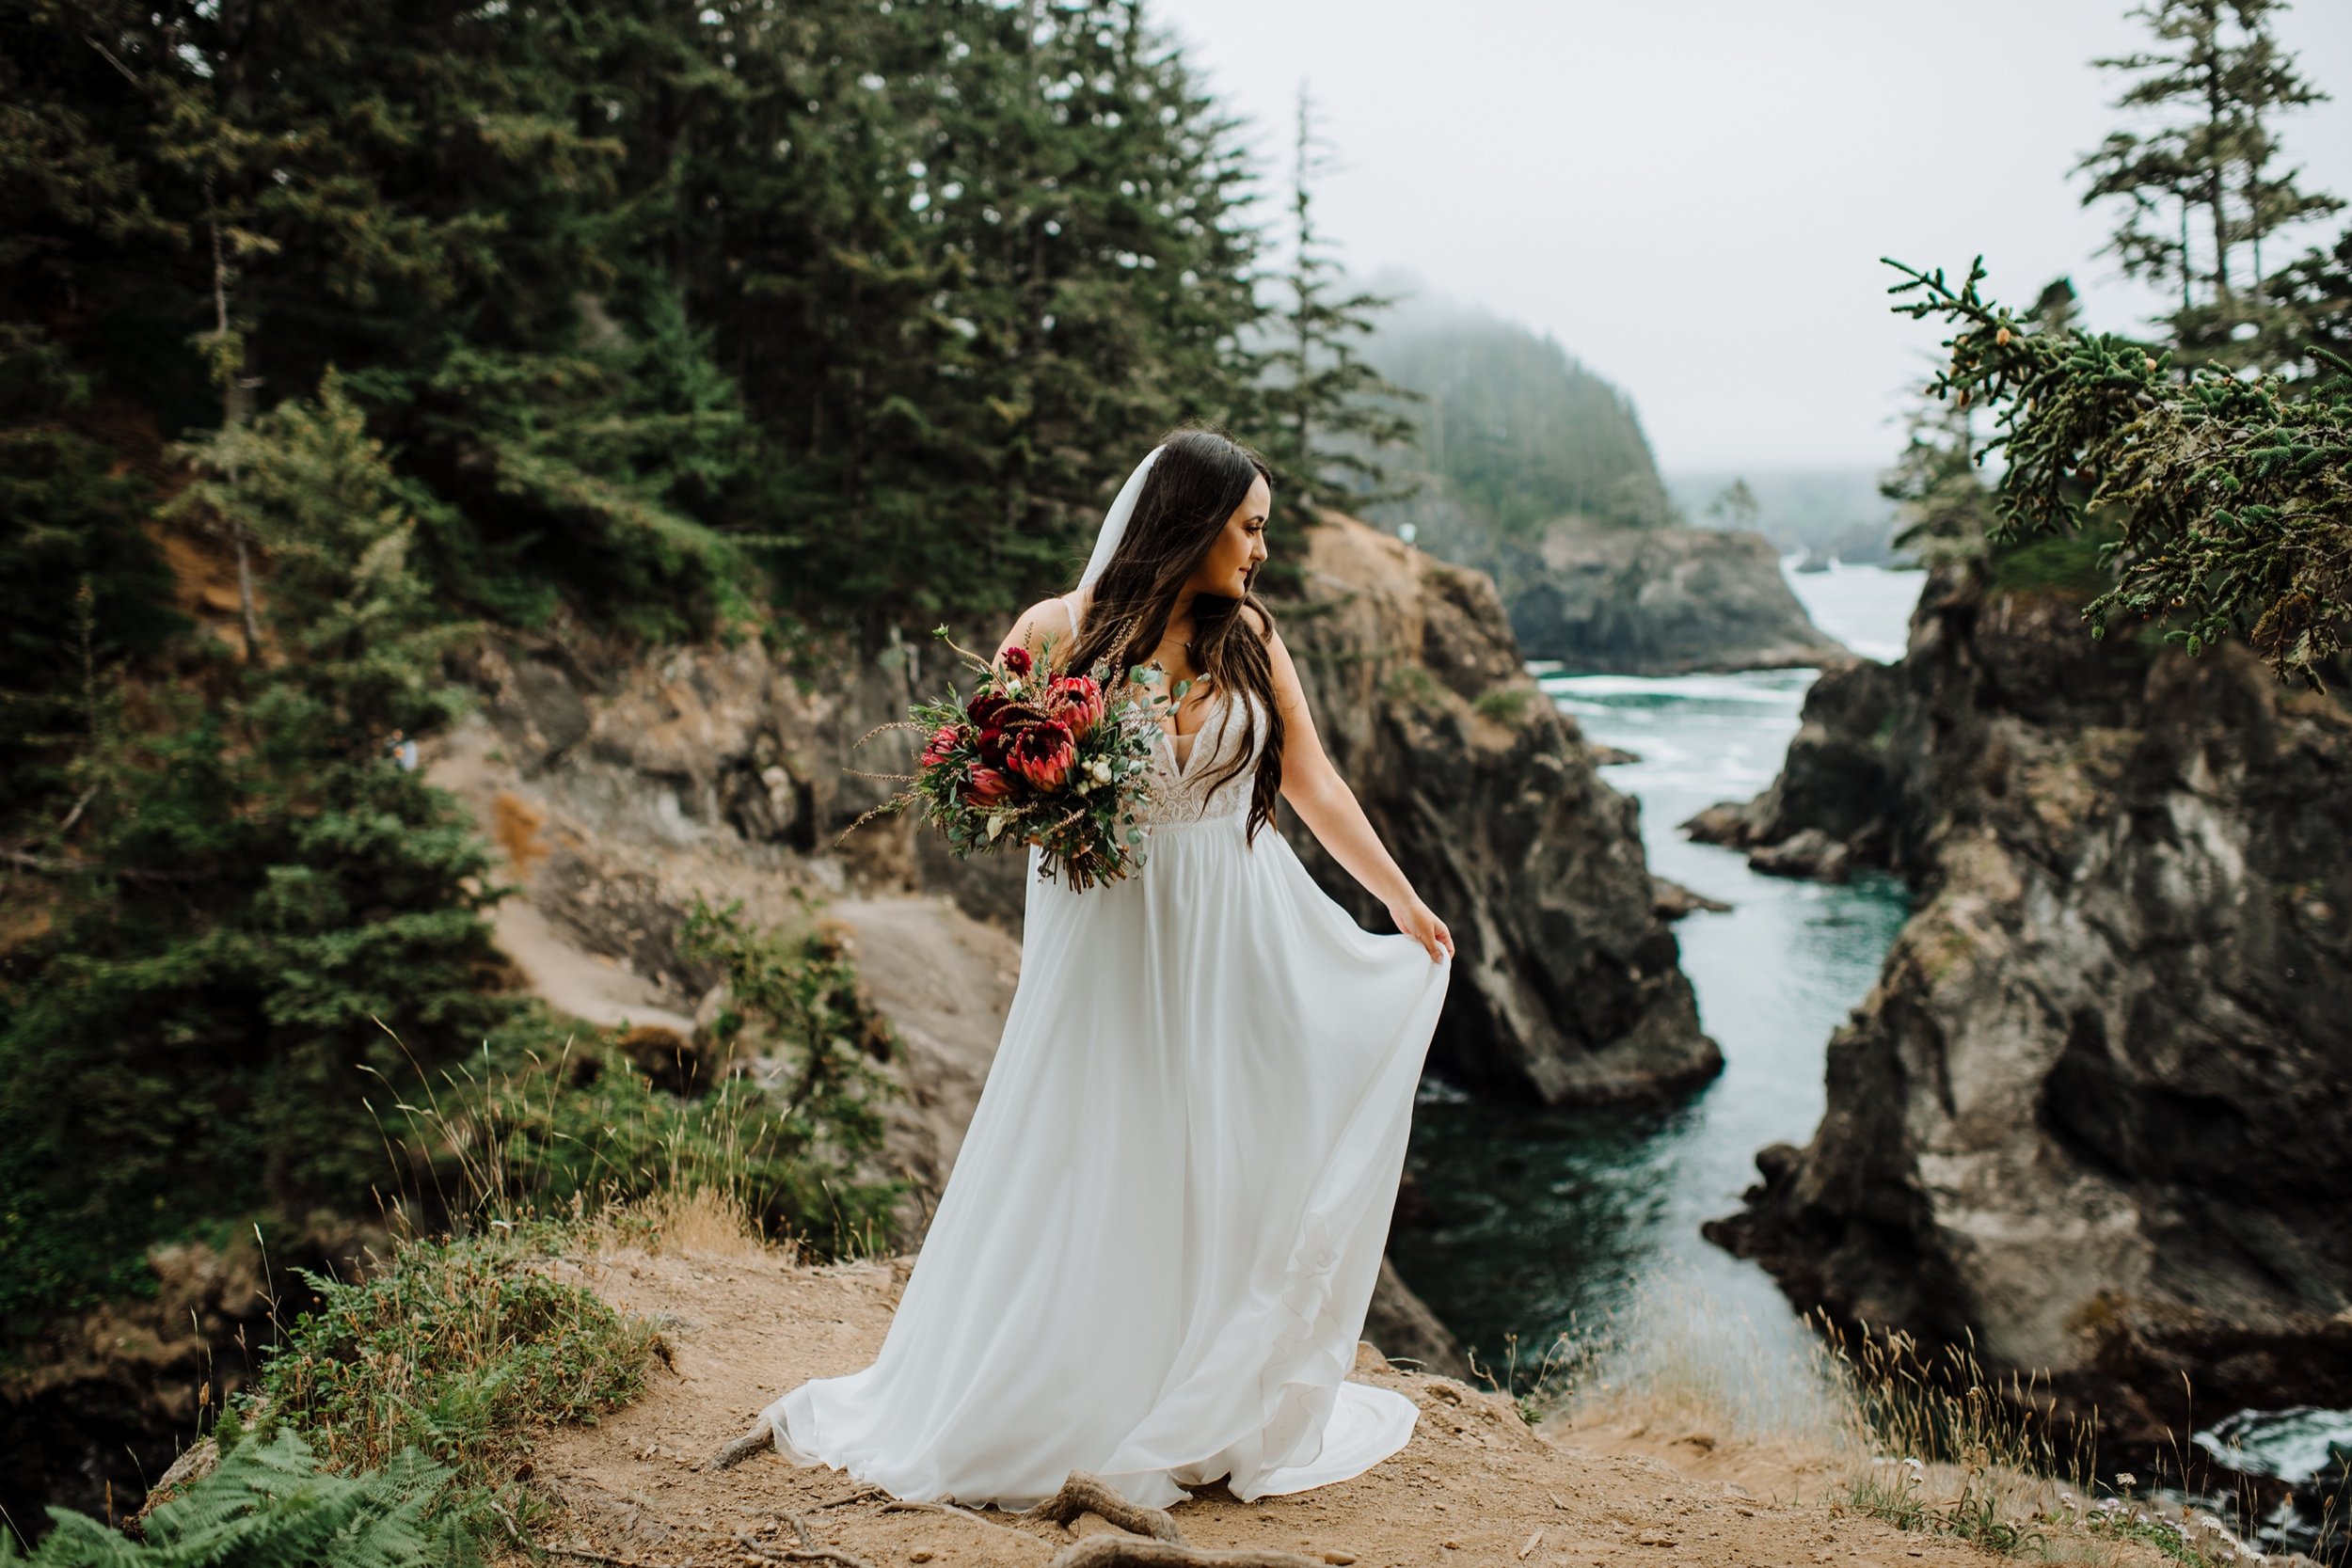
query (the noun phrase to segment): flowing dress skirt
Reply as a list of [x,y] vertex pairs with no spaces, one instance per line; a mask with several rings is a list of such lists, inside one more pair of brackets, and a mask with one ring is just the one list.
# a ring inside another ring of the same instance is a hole
[[1091,1470],[1136,1502],[1163,1507],[1220,1476],[1243,1500],[1357,1476],[1406,1444],[1418,1409],[1397,1392],[1347,1381],[1387,1240],[1419,1078],[1452,970],[1406,935],[1367,933],[1314,882],[1286,841],[1267,827],[1246,847],[1240,811],[1154,828],[1145,864],[1134,877],[1078,894],[1041,879],[1031,847],[1022,970],[999,1046],[956,1163],[877,1358],[862,1371],[803,1383],[768,1406],[779,1451],[799,1464],[828,1464],[901,1498],[1026,1507],[1055,1493],[1073,1468]]

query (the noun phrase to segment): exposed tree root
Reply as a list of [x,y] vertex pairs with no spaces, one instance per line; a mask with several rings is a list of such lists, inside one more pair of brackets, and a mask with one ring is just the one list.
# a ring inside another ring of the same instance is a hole
[[605,1568],[663,1568],[663,1565],[645,1562],[639,1560],[616,1556],[589,1548],[548,1544],[540,1545],[537,1549],[550,1554],[605,1565]]
[[747,1433],[724,1445],[707,1464],[706,1469],[723,1470],[737,1465],[764,1449],[773,1450],[773,1428],[771,1418],[763,1415]]
[[818,1544],[804,1518],[797,1513],[787,1513],[783,1516],[790,1523],[798,1538],[798,1547],[771,1547],[760,1542],[751,1532],[740,1532],[734,1539],[751,1556],[762,1560],[775,1562],[818,1561],[834,1563],[840,1568],[874,1568],[873,1564],[850,1553]]
[[[1009,1517],[1066,1527],[1085,1513],[1093,1513],[1123,1533],[1098,1532],[1068,1544],[1052,1559],[1047,1568],[1325,1568],[1324,1560],[1279,1550],[1198,1547],[1186,1544],[1174,1518],[1167,1511],[1135,1504],[1092,1473],[1073,1469],[1055,1495]],[[799,1538],[798,1547],[771,1547],[747,1532],[735,1537],[737,1544],[756,1560],[829,1562],[839,1568],[874,1568],[852,1554],[818,1545],[802,1515],[787,1514]],[[772,1446],[772,1426],[764,1416],[750,1432],[721,1449],[706,1467],[724,1470]],[[922,1511],[957,1514],[1035,1541],[1040,1538],[968,1508],[950,1503],[892,1499],[882,1504],[882,1511]],[[820,1507],[834,1507],[887,1493],[870,1486]]]
[[1043,1538],[999,1520],[991,1518],[978,1511],[952,1503],[894,1499],[882,1505],[881,1512],[933,1512],[957,1515],[1035,1542]]
[[1128,1534],[1097,1532],[1070,1544],[1053,1558],[1047,1568],[1326,1568],[1322,1560],[1287,1552],[1254,1548],[1213,1548],[1186,1544],[1173,1517],[1164,1510],[1136,1505],[1091,1473],[1073,1470],[1056,1495],[1013,1517],[1046,1520],[1064,1526],[1089,1511]]
[[1085,1513],[1092,1512],[1119,1528],[1166,1544],[1182,1544],[1183,1536],[1173,1518],[1165,1511],[1135,1504],[1091,1473],[1073,1469],[1055,1495],[1013,1515],[1017,1518],[1041,1520],[1066,1526]]
[[1100,1531],[1073,1544],[1052,1559],[1046,1568],[1325,1568],[1324,1560],[1276,1550],[1254,1548],[1213,1548]]

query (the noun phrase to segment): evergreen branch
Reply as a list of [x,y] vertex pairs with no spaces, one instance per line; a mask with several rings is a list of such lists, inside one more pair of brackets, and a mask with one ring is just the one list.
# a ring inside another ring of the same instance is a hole
[[2083,607],[2097,637],[2123,618],[2187,623],[2164,634],[2192,654],[2236,630],[2282,680],[2296,674],[2324,689],[2323,670],[2343,654],[2352,620],[2352,368],[2329,354],[2338,372],[2312,386],[2262,373],[2248,381],[2206,364],[2175,380],[2170,351],[2119,335],[2043,328],[1988,300],[1979,290],[1986,271],[1979,256],[1963,286],[1883,257],[1908,279],[1887,291],[1924,296],[1892,308],[1918,320],[1934,314],[1963,328],[1943,341],[1950,358],[1925,389],[1964,410],[1979,400],[1994,410],[1997,434],[1973,454],[1975,462],[2004,449],[2009,462],[1993,492],[1994,542],[2078,529],[2095,513],[2117,520],[2122,537],[2101,551],[2117,580]]

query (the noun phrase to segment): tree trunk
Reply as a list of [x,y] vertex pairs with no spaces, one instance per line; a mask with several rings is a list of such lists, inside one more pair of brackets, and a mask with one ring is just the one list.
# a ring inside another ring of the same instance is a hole
[[[225,0],[220,11],[222,46],[219,66],[224,101],[231,121],[241,125],[250,119],[251,96],[242,55],[254,21],[255,0]],[[246,643],[245,657],[249,664],[259,656],[261,641],[248,539],[242,514],[232,513],[229,519],[234,551],[240,609]],[[238,430],[251,418],[255,380],[249,373],[250,350],[240,341],[235,362],[223,372],[223,432]],[[231,327],[228,306],[229,274],[209,176],[205,180],[217,333],[227,343]],[[238,479],[233,467],[228,476],[232,488]]]
[[2217,250],[2214,276],[2217,305],[2228,305],[2232,298],[2226,260],[2229,247],[2226,212],[2225,145],[2220,137],[2226,122],[2221,82],[2218,32],[2217,8],[2209,8],[2209,19],[2215,31],[2206,40],[2207,54],[2204,75],[2208,106],[2208,132],[2212,138],[2206,177],[2207,196]]

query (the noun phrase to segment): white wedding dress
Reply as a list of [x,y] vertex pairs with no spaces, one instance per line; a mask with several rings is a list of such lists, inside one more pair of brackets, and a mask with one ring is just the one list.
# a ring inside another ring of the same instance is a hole
[[1319,887],[1271,826],[1244,847],[1249,770],[1208,795],[1205,781],[1238,748],[1254,759],[1263,740],[1263,705],[1230,691],[1215,703],[1182,761],[1164,730],[1155,756],[1145,864],[1133,877],[1079,893],[1041,878],[1031,847],[1021,974],[997,1050],[959,1155],[877,1358],[862,1371],[802,1383],[766,1407],[778,1451],[800,1465],[827,1464],[902,1498],[1025,1508],[1055,1493],[1073,1468],[1094,1472],[1135,1502],[1162,1507],[1223,1476],[1238,1498],[1298,1491],[1358,1476],[1407,1443],[1418,1407],[1397,1392],[1348,1381],[1392,1215],[1418,1080],[1451,974],[1408,935],[1367,933]]

